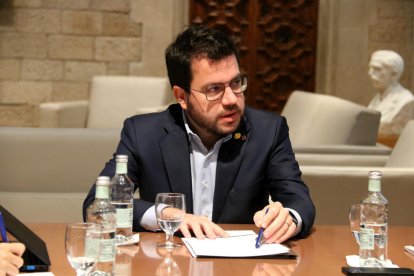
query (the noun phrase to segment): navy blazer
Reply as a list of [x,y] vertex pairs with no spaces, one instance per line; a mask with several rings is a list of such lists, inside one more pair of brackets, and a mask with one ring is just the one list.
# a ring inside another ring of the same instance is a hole
[[[286,207],[293,209],[299,213],[303,221],[303,227],[299,235],[304,236],[309,233],[315,219],[315,209],[307,187],[302,181],[300,169],[293,153],[288,133],[288,128],[285,118],[269,112],[261,111],[246,107],[244,116],[241,124],[230,140],[223,143],[218,155],[212,219],[216,223],[253,223],[253,217],[256,211],[260,210],[266,206],[270,195],[273,201],[279,201]],[[191,175],[189,142],[184,125],[181,108],[177,103],[162,112],[134,116],[125,120],[117,150],[112,159],[107,163],[100,175],[104,175],[112,177],[115,173],[115,154],[125,154],[129,155],[128,166],[128,175],[135,184],[135,189],[139,188],[140,199],[134,199],[134,210],[133,227],[135,231],[143,230],[140,224],[141,219],[146,210],[154,205],[156,194],[162,192],[176,192],[185,194],[187,213],[193,213],[192,182]],[[95,186],[94,184],[85,200],[83,208],[85,218],[86,207],[90,205],[95,197]]]

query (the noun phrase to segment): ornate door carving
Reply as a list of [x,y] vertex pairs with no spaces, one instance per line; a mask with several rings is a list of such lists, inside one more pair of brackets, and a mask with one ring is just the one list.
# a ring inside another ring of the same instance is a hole
[[232,0],[226,1],[190,0],[190,23],[203,24],[229,30],[236,35],[241,53],[241,68],[248,76],[249,85],[246,97],[247,103],[252,106],[271,111],[280,112],[291,92],[296,89],[311,91],[315,90],[316,58],[317,7],[317,1],[307,0]]

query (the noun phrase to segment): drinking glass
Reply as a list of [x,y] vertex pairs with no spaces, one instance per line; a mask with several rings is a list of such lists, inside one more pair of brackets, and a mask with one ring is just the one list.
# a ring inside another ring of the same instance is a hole
[[97,224],[91,223],[72,223],[67,226],[65,236],[65,248],[68,260],[71,266],[76,270],[77,276],[82,276],[91,275],[91,273],[94,269],[99,256],[100,248],[100,241],[102,237],[102,232]]
[[358,244],[360,243],[359,239],[360,227],[360,223],[362,207],[362,204],[352,204],[349,211],[349,220],[351,232],[353,236]]
[[162,230],[166,233],[166,242],[158,243],[157,245],[168,248],[178,247],[182,245],[173,242],[173,236],[180,226],[183,220],[186,211],[185,202],[185,198],[184,194],[176,193],[160,193],[156,195],[155,206],[157,221]]

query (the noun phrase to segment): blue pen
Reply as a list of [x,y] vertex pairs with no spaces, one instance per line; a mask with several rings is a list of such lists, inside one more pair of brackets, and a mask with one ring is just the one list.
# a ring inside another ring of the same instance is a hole
[[[256,240],[256,244],[255,247],[258,248],[260,247],[262,243],[262,238],[264,229],[262,226],[259,231],[259,232],[258,236]],[[268,212],[268,207],[265,212],[265,216]]]
[[2,238],[2,242],[7,243],[9,242],[7,236],[5,224],[3,218],[1,211],[0,213],[0,233]]

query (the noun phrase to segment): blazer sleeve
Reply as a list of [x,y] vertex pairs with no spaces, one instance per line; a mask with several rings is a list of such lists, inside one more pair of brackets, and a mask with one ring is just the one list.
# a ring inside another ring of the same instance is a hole
[[306,236],[310,231],[313,225],[315,217],[315,208],[309,193],[309,189],[303,181],[301,177],[302,174],[297,161],[296,161],[289,137],[288,126],[285,118],[282,117],[275,129],[274,140],[267,170],[267,174],[269,181],[269,192],[273,201],[278,201],[282,203],[284,207],[290,208],[299,213],[303,221],[302,228],[298,235],[300,238]]

